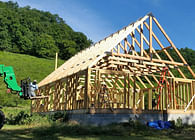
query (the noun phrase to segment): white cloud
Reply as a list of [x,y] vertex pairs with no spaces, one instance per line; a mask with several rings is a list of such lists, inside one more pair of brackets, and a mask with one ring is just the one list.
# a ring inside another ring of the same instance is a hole
[[110,34],[112,30],[109,24],[106,20],[101,17],[94,11],[93,10],[83,6],[84,5],[79,5],[74,3],[74,4],[67,6],[67,5],[63,7],[64,11],[60,14],[69,25],[71,25],[71,27],[77,31],[79,31],[83,32],[91,39],[96,42],[102,39],[108,35],[109,32]]

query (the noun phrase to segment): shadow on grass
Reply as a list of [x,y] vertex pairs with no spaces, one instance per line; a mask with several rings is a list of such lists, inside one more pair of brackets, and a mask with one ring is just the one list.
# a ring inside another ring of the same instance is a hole
[[27,140],[31,139],[40,140],[46,140],[44,139],[51,140],[67,139],[78,140],[84,139],[97,140],[108,140],[129,139],[141,140],[158,139],[173,139],[177,140],[182,139],[193,139],[195,136],[195,127],[192,127],[184,129],[179,129],[173,130],[175,129],[167,130],[156,130],[149,128],[145,126],[140,127],[130,127],[132,126],[122,124],[118,125],[116,124],[103,127],[85,126],[76,125],[58,124],[53,124],[50,126],[45,126],[32,128],[10,129],[4,129],[0,131],[0,139],[4,139],[9,140],[14,139]]
[[33,138],[29,135],[31,130],[32,129],[18,129],[10,130],[2,129],[4,130],[0,130],[0,140],[11,140],[16,139],[20,140],[18,139],[25,140],[31,139]]

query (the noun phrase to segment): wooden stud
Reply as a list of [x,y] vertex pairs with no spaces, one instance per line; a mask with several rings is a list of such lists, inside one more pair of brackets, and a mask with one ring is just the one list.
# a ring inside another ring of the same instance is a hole
[[131,84],[130,86],[129,73],[127,79],[129,80],[127,82],[128,86],[127,99],[127,104],[129,110],[130,107],[130,88]]
[[176,86],[175,88],[176,84],[175,86],[175,80],[173,78],[173,109],[177,109],[176,108],[177,103],[175,93],[176,95]]
[[180,94],[179,92],[180,96],[180,106],[182,110],[183,108],[183,103],[182,99],[183,101],[182,90],[182,84],[179,85],[180,89]]
[[148,92],[148,109],[151,110],[152,110],[152,89],[149,89]]
[[140,28],[141,31],[140,36],[140,50],[141,54],[140,52],[141,56],[143,56],[143,49],[144,51],[143,44],[143,23],[141,23]]
[[[169,102],[170,107],[169,105],[170,109],[173,109],[174,100],[173,99],[173,91],[172,93],[173,90],[172,85],[173,87],[172,83],[173,85],[173,79],[171,78],[172,79],[167,79],[167,83],[169,87],[169,91],[168,95],[169,97],[168,98],[170,99],[168,100]],[[169,80],[169,81],[168,82],[168,80]]]
[[[132,47],[132,55],[135,55],[135,39],[136,38],[132,37],[132,45],[131,49]],[[134,29],[132,32],[132,36],[136,35],[135,34]],[[131,45],[129,43],[129,46],[131,46]]]
[[118,44],[117,47],[117,52],[119,55],[120,51],[120,44]]
[[189,85],[191,84],[187,83],[186,84],[186,99],[187,97],[186,101],[186,105],[188,105],[189,101]]
[[[195,90],[194,92],[195,88],[192,86],[194,86],[193,83],[194,83],[193,81],[190,85],[190,89],[191,99],[195,93]],[[194,101],[192,101],[191,106],[192,111],[194,109],[195,109],[194,105]]]
[[152,18],[154,17],[150,16],[149,19],[149,49],[151,60],[152,58]]
[[186,102],[186,91],[185,87],[186,83],[183,83],[182,87],[183,89],[183,108],[184,110],[187,105]]
[[169,107],[169,99],[168,90],[167,85],[168,87],[166,80],[165,81],[165,91],[164,89],[165,93],[165,105],[167,111]]
[[88,68],[86,71],[85,84],[85,89],[84,102],[84,107],[85,109],[89,108],[89,107],[90,101],[89,103],[90,99],[90,96],[89,98],[90,92],[90,79],[91,69]]
[[[193,88],[193,92],[195,95],[195,81],[192,81]],[[195,100],[193,100],[192,103],[193,109],[195,109]]]
[[134,88],[132,89],[134,89],[133,94],[133,109],[135,109],[136,105],[136,75],[134,75],[133,78],[134,82],[133,80],[134,84]]
[[128,53],[127,48],[127,38],[125,38],[124,41],[125,50],[125,54],[127,54]]
[[124,89],[124,104],[123,108],[126,108],[126,104],[127,94],[127,86],[126,79],[126,75],[124,75],[124,87],[123,85]]

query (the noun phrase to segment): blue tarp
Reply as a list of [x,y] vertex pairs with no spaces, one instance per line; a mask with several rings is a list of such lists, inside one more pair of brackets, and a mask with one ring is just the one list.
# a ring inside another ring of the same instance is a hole
[[163,129],[167,129],[171,128],[171,123],[169,121],[165,121],[159,120],[157,121],[152,121],[147,123],[147,126],[160,130]]

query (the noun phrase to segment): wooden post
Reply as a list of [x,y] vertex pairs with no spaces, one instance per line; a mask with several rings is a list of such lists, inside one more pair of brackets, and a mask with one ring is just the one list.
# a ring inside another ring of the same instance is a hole
[[167,78],[165,81],[165,106],[167,111],[169,107],[168,99],[169,99],[168,93],[167,82],[167,80],[166,82]]
[[87,109],[90,107],[90,96],[89,98],[90,92],[90,81],[91,69],[88,68],[86,71],[85,77],[86,75],[85,80],[85,88],[84,103],[84,108]]
[[120,45],[118,43],[117,48],[117,52],[119,55],[120,51]]
[[189,83],[186,83],[186,93],[187,99],[186,102],[188,106],[189,100]]
[[183,89],[183,109],[185,109],[186,103],[186,92],[185,87],[186,83],[183,83],[182,87]]
[[57,62],[58,64],[58,53],[56,51],[56,55],[55,64],[55,71],[57,68],[57,64],[58,66]]
[[143,23],[141,23],[140,27],[141,25],[140,30],[140,48],[141,56],[143,56]]
[[98,95],[98,107],[99,109],[101,104],[100,103],[100,94],[101,88],[100,90],[101,86],[101,72],[102,71],[98,70],[98,74],[97,78],[98,78],[99,92],[97,93]]
[[[192,81],[193,89],[193,97],[195,94],[195,81]],[[195,109],[195,101],[193,99],[192,106],[193,104],[193,109]]]
[[160,94],[161,104],[161,110],[164,110],[164,88],[162,88],[161,95]]
[[182,98],[183,100],[182,91],[182,84],[179,85],[180,89],[180,94],[179,92],[180,96],[180,106],[182,110],[183,108],[183,103]]
[[140,101],[139,105],[139,109],[142,109],[143,111],[144,107],[144,96],[143,92],[144,94],[143,90],[140,90],[139,97]]
[[126,75],[124,75],[124,104],[123,108],[126,108],[126,99],[127,95],[126,84],[127,86],[126,79]]
[[179,93],[180,89],[179,91],[180,85],[179,87],[179,82],[177,82],[177,101],[178,105],[177,103],[178,107],[176,108],[180,109],[181,105],[181,101],[179,97],[180,95],[180,91]]
[[[190,89],[191,95],[191,99],[193,96],[194,90],[193,86],[193,82],[191,82],[190,86],[191,84],[190,88],[191,90]],[[192,111],[194,108],[194,101],[192,101],[191,106]]]
[[148,90],[148,109],[151,110],[152,110],[152,88]]
[[175,80],[173,78],[173,101],[174,105],[173,103],[173,109],[176,109],[176,105],[177,103],[175,95],[176,94],[175,89],[176,91],[175,85],[176,87],[175,82]]
[[66,77],[65,83],[66,83],[64,88],[66,89],[65,92],[65,110],[68,110],[68,98],[67,100],[68,96],[68,91],[67,93],[68,87],[68,79]]
[[128,74],[128,84],[127,82],[128,86],[128,92],[127,97],[129,98],[127,98],[128,110],[130,107],[130,85],[129,72]]
[[173,88],[173,80],[174,79],[170,78],[169,85],[169,95],[170,93],[169,97],[170,95],[169,104],[171,105],[170,108],[173,109],[174,104],[173,95],[173,91],[172,93],[173,89],[172,86]]
[[132,40],[132,45],[131,49],[132,51],[132,55],[135,55],[135,41],[134,37],[135,33],[133,29],[132,33],[132,37],[133,35]]
[[136,105],[135,101],[136,103],[136,76],[135,73],[133,79],[134,77],[134,85],[133,98],[133,109],[135,109]]
[[152,61],[152,18],[154,17],[150,16],[149,19],[149,47],[150,57]]
[[127,54],[128,53],[127,48],[127,38],[125,38],[124,41],[125,50],[125,54]]

